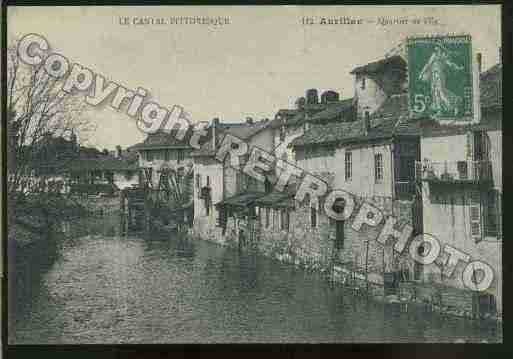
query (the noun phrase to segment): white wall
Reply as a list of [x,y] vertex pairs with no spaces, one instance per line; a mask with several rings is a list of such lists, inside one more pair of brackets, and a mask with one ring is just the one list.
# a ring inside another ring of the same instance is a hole
[[[502,307],[502,259],[501,255],[502,247],[502,240],[495,237],[483,237],[483,240],[477,243],[471,235],[470,228],[470,200],[471,188],[453,184],[434,185],[424,181],[422,185],[423,201],[423,226],[424,232],[435,236],[442,245],[450,245],[467,254],[473,259],[486,262],[493,268],[496,274],[496,280],[489,289],[488,292],[496,295],[497,304],[500,311]],[[468,157],[467,134],[459,134],[450,136],[421,138],[421,159],[427,158],[432,162],[454,162],[472,159]],[[488,131],[494,183],[494,188],[502,190],[502,183],[501,179],[502,173],[502,131]],[[463,288],[461,277],[464,265],[460,264],[452,278],[448,279],[446,283],[458,287]],[[425,277],[434,272],[438,277],[440,272],[438,268],[432,265],[425,268]]]
[[[217,218],[217,212],[215,205],[223,199],[224,186],[223,185],[223,168],[222,163],[214,159],[210,159],[206,160],[202,159],[196,159],[194,165],[194,218],[207,217],[206,214],[205,201],[199,198],[201,187],[207,186],[207,176],[209,176],[209,182],[211,190],[210,192],[211,198],[211,205],[209,217],[215,221]],[[197,175],[200,174],[200,187],[197,186]]]
[[138,185],[139,183],[139,179],[138,172],[134,170],[131,178],[127,179],[125,175],[125,172],[115,172],[113,177],[114,183],[120,190],[131,187],[134,185]]
[[[383,89],[372,79],[367,76],[362,74],[359,79],[354,81],[355,93],[357,98],[358,108],[357,113],[359,117],[363,118],[366,110],[371,114],[377,110],[382,105],[386,98],[386,95]],[[362,81],[365,76],[365,89],[362,89]]]
[[[190,156],[190,150],[184,149],[185,153],[184,160],[178,162],[170,153],[170,160],[166,161],[164,159],[164,150],[153,150],[153,161],[147,161],[145,155],[141,155],[142,151],[139,152],[139,168],[145,168],[149,167],[153,168],[153,172],[152,177],[153,186],[158,186],[160,176],[159,172],[163,165],[173,168],[182,166],[186,166],[193,163],[193,160]],[[171,148],[169,151],[173,151]]]
[[[333,183],[333,188],[342,189],[361,196],[374,196],[393,197],[392,186],[391,159],[392,157],[389,145],[376,145],[376,146],[353,148],[337,148],[335,151],[335,156],[329,156],[319,157],[298,161],[298,166],[306,171],[316,174],[327,173],[331,173],[335,175],[335,179]],[[383,180],[376,182],[374,171],[374,154],[382,153],[383,165]],[[345,152],[349,150],[352,154],[352,178],[346,181],[345,176]]]
[[276,129],[274,135],[274,143],[275,149],[274,153],[277,158],[282,159],[284,152],[287,156],[287,161],[292,163],[296,163],[294,152],[292,147],[288,147],[291,142],[296,138],[304,134],[303,126],[295,126],[293,127],[288,127],[286,130],[285,137],[284,141],[280,141],[280,128]]

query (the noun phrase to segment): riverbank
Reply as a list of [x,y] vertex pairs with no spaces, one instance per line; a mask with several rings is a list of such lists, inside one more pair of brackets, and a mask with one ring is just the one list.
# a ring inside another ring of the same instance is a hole
[[316,246],[298,246],[285,235],[278,237],[258,239],[241,243],[236,232],[221,233],[221,228],[215,228],[211,226],[205,226],[201,228],[210,228],[209,233],[201,233],[192,227],[188,233],[189,238],[193,240],[205,240],[221,246],[252,253],[272,259],[284,264],[292,265],[297,268],[318,273],[334,285],[341,286],[358,297],[364,297],[370,300],[403,310],[420,310],[430,313],[436,313],[442,316],[457,317],[472,321],[481,322],[487,325],[502,327],[502,317],[488,314],[481,315],[475,313],[476,299],[474,293],[468,290],[445,286],[440,284],[415,281],[408,281],[400,282],[395,294],[385,294],[383,274],[373,272],[365,273],[353,270],[339,263],[333,263],[332,251],[328,248],[323,251],[326,253],[318,253],[310,248]]
[[26,245],[34,241],[45,239],[50,231],[61,231],[55,225],[63,221],[74,221],[93,216],[110,216],[119,213],[119,197],[115,196],[106,197],[96,196],[67,196],[55,195],[36,198],[30,198],[17,201],[14,205],[10,206],[11,217],[9,222],[8,235],[9,240],[13,240],[22,246]]
[[331,284],[325,275],[313,270],[305,270],[265,256],[218,245],[206,240],[193,240],[176,231],[152,233],[133,232],[126,236],[121,230],[118,216],[91,216],[68,223],[64,236],[52,235],[56,250],[45,251],[48,242],[42,241],[18,251],[12,284],[17,289],[9,293],[17,296],[8,302],[16,306],[10,309],[9,343],[13,344],[144,343],[248,343],[273,342],[294,343],[419,342],[495,342],[503,340],[495,328],[484,328],[479,323],[409,308],[407,312],[358,296],[348,286]]

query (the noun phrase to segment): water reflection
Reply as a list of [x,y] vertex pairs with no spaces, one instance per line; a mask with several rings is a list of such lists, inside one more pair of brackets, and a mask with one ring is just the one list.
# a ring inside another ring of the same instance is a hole
[[33,260],[43,253],[41,248],[26,248],[15,256],[17,272],[16,283],[18,303],[11,309],[12,327],[9,332],[9,343],[141,343],[300,342],[453,342],[459,339],[476,342],[486,339],[490,342],[500,339],[500,331],[468,321],[413,311],[392,310],[381,304],[356,298],[339,286],[331,288],[322,276],[277,263],[269,258],[254,256],[201,241],[191,241],[179,236],[163,233],[123,235],[117,218],[63,224],[64,235],[54,238],[56,255]]

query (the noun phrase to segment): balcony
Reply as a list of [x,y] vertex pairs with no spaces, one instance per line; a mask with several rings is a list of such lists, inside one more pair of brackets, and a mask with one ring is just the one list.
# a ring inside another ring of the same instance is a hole
[[435,162],[425,161],[416,163],[416,176],[417,180],[427,181],[433,183],[475,184],[479,184],[479,185],[492,183],[492,167],[490,161],[453,161]]

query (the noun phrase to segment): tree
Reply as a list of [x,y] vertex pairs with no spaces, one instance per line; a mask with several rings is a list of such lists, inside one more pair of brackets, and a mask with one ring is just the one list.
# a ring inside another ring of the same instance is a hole
[[47,136],[72,138],[75,134],[84,135],[92,128],[89,120],[84,116],[85,105],[81,98],[75,94],[69,94],[61,90],[63,79],[56,79],[47,74],[42,64],[33,66],[22,63],[18,57],[16,44],[12,43],[7,50],[7,136],[8,140],[7,161],[8,174],[7,183],[7,190],[10,198],[14,195],[21,195],[40,191],[41,187],[34,185],[34,170],[37,164],[35,151],[41,151],[45,145],[42,139]]

